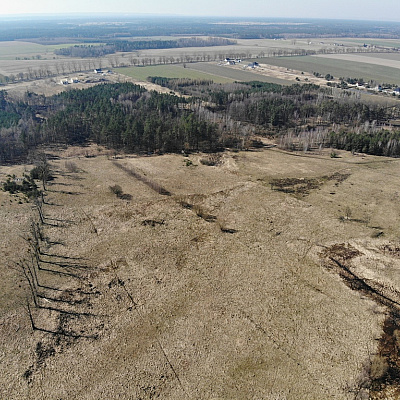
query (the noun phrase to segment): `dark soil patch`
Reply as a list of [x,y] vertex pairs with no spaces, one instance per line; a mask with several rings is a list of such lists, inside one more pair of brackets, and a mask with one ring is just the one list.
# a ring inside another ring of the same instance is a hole
[[[385,363],[382,370],[382,375],[374,377],[371,381],[370,390],[370,399],[383,399],[389,388],[395,393],[392,393],[393,398],[400,399],[400,321],[399,314],[392,311],[385,321],[383,327],[383,333],[379,341],[378,360],[382,359]],[[370,368],[373,369],[374,365],[373,363]]]
[[398,245],[391,244],[387,244],[382,246],[381,245],[380,249],[383,253],[399,258],[400,258],[400,246]]
[[308,195],[312,190],[318,189],[325,183],[329,181],[336,181],[335,185],[337,186],[345,180],[351,175],[349,174],[344,174],[337,172],[329,176],[325,176],[313,178],[280,178],[274,179],[270,181],[271,189],[274,190],[297,195],[304,196]]

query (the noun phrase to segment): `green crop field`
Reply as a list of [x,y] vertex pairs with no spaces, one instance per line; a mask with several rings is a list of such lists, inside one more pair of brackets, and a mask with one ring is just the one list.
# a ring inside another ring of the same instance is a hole
[[217,83],[226,83],[233,82],[234,79],[220,75],[216,75],[212,73],[199,71],[194,69],[191,63],[190,67],[184,68],[182,64],[175,65],[159,65],[142,67],[120,68],[115,69],[115,71],[122,74],[139,80],[144,81],[150,76],[160,76],[168,78],[179,78],[202,79],[212,80]]
[[400,84],[400,69],[384,66],[367,63],[342,60],[321,57],[307,56],[300,56],[296,57],[282,57],[258,59],[258,62],[306,72],[317,72],[322,75],[331,74],[336,78],[343,77],[362,78],[365,80],[373,80],[382,83],[387,83]]

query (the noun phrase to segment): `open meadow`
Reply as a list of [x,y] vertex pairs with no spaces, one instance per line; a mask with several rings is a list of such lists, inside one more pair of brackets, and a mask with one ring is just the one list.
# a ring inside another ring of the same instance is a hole
[[[400,301],[398,245],[400,236],[399,160],[340,152],[337,158],[331,158],[328,150],[314,154],[290,153],[268,146],[259,150],[223,153],[212,167],[204,164],[207,154],[148,156],[118,156],[97,146],[47,150],[54,179],[48,183],[42,208],[43,223],[39,223],[39,251],[33,245],[32,224],[39,221],[38,209],[21,196],[0,192],[0,244],[3,257],[0,262],[3,287],[0,296],[0,398],[25,399],[96,399],[105,398],[148,399],[351,399],[368,397],[368,388],[387,371],[384,328]],[[23,268],[38,257],[36,308]],[[398,387],[389,385],[383,391],[369,390],[370,399],[398,399]],[[4,181],[9,173],[19,177],[32,166],[0,166],[0,180]],[[351,284],[357,281],[343,275],[347,268],[371,289]]]
[[207,80],[211,80],[217,83],[227,83],[235,81],[228,77],[224,76],[224,74],[218,75],[211,72],[210,73],[197,70],[191,65],[184,68],[183,64],[174,64],[172,65],[161,65],[142,67],[118,68],[114,70],[118,73],[133,78],[139,81],[146,81],[149,76],[157,76],[169,78],[183,78]]

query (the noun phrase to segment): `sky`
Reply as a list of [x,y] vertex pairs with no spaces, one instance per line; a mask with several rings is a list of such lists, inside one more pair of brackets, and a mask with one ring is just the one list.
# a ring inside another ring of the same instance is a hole
[[257,17],[311,18],[347,19],[393,21],[400,21],[400,0],[145,0],[16,0],[4,2],[0,9],[0,15],[17,14],[54,14],[77,13],[97,13],[95,12],[138,14],[165,14],[195,16]]

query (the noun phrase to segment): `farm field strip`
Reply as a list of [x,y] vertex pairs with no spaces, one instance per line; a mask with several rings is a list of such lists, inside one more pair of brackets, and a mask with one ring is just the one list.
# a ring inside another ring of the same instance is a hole
[[353,62],[357,62],[378,65],[385,66],[387,67],[400,69],[400,60],[399,55],[397,60],[393,59],[382,58],[377,55],[371,55],[363,54],[365,55],[351,54],[330,54],[326,55],[317,55],[314,57],[332,59]]
[[88,66],[88,59],[61,59],[51,60],[47,59],[33,60],[9,60],[0,58],[0,74],[7,75],[22,73],[27,73],[30,69],[35,70],[41,69],[42,67],[46,67],[55,73],[58,65],[60,72],[61,72],[64,65],[66,72],[61,74],[64,75],[71,73],[68,68],[72,65],[82,65]]
[[[43,57],[46,59],[48,57],[52,59],[55,56],[53,52],[54,50],[80,45],[80,43],[70,43],[60,44],[44,45],[36,43],[29,42],[15,41],[9,41],[7,42],[0,42],[0,59],[9,60],[15,59],[15,57],[32,57],[32,55],[40,55],[42,59],[37,61],[43,61]],[[99,45],[102,43],[83,43],[86,45]]]
[[279,57],[258,59],[258,62],[272,65],[279,66],[306,72],[317,72],[322,75],[331,74],[336,78],[341,77],[363,78],[365,80],[374,80],[380,82],[394,83],[395,84],[400,83],[400,70],[396,68],[362,62],[349,61],[326,57],[306,56],[301,56],[297,57]]
[[360,39],[356,38],[342,38],[339,40],[337,40],[337,42],[342,43],[349,45],[354,44],[361,45],[365,44],[378,46],[393,47],[399,47],[400,45],[400,41],[396,39],[378,39],[364,38]]
[[[379,53],[375,53],[375,56],[380,58],[381,59],[391,60],[400,61],[400,53],[381,52]],[[374,53],[358,53],[359,56],[363,56],[370,57],[374,56]]]

